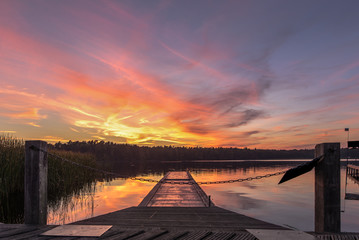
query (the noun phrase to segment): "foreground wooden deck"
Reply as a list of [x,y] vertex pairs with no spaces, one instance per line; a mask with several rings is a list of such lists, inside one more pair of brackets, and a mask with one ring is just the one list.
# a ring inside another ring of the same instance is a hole
[[[0,239],[24,239],[47,240],[65,240],[82,239],[93,240],[97,239],[136,240],[212,240],[258,240],[254,235],[247,231],[238,231],[234,232],[226,231],[202,230],[166,229],[164,228],[143,228],[139,227],[135,228],[125,228],[115,225],[100,237],[68,237],[42,236],[41,234],[51,229],[53,229],[58,226],[29,226],[21,224],[0,224]],[[310,233],[308,234],[314,238],[312,239],[327,240],[359,240],[359,233],[322,234]],[[271,238],[274,239],[292,239],[290,238]],[[285,231],[292,232],[289,229]]]
[[286,228],[259,220],[217,207],[212,207],[208,208],[202,207],[132,207],[126,209],[107,214],[73,223],[74,224],[105,225],[114,225],[135,228],[140,226],[146,229],[151,228],[160,228],[177,230],[228,231],[243,231],[246,229],[272,229],[285,230]]
[[[256,219],[217,207],[208,201],[208,197],[196,183],[188,172],[170,172],[158,183],[137,207],[132,207],[73,223],[66,226],[82,229],[83,236],[70,236],[73,232],[69,231],[61,236],[48,236],[41,235],[49,230],[56,230],[56,226],[36,226],[9,224],[0,224],[0,239],[37,239],[41,240],[54,239],[102,239],[155,240],[178,240],[193,239],[211,240],[222,239],[231,240],[294,239],[301,240],[324,239],[344,239],[359,240],[359,233],[324,234],[306,233],[293,230]],[[85,237],[86,229],[95,226],[101,227],[106,226],[111,227],[101,237]],[[183,184],[173,184],[174,182]]]

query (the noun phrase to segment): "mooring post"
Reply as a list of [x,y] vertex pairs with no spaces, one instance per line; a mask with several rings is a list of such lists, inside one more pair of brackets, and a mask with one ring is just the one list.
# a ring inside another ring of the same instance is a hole
[[341,232],[340,205],[340,143],[322,143],[315,146],[315,158],[324,155],[324,159],[318,163],[315,169],[315,232],[321,233],[324,232]]
[[47,153],[46,155],[47,147],[47,143],[43,141],[25,141],[25,177],[24,212],[25,224],[47,225],[47,176],[48,170]]

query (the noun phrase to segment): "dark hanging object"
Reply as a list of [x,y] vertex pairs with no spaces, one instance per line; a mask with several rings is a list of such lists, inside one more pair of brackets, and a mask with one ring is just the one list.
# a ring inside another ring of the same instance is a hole
[[359,141],[348,141],[348,148],[359,148]]
[[359,200],[359,194],[347,193],[345,195],[345,200]]
[[317,164],[317,163],[323,159],[323,156],[319,156],[321,157],[318,157],[309,162],[307,162],[294,168],[288,170],[284,175],[278,184],[280,184],[287,181],[297,177],[306,173],[312,170]]

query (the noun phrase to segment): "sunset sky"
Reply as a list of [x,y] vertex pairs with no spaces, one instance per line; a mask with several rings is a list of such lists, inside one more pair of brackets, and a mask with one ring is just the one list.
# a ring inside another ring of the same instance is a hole
[[310,148],[320,142],[341,142],[344,148],[347,135],[343,128],[350,127],[350,140],[359,140],[359,0],[331,1],[301,1],[179,0],[150,0],[89,1],[76,0],[40,1],[0,0],[0,134],[10,134],[19,138],[44,140],[50,142],[74,140],[100,140],[143,145],[207,146],[240,147],[275,149]]

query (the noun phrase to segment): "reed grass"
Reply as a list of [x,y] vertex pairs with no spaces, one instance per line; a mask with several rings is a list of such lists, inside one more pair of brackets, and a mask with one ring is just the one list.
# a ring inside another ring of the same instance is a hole
[[18,223],[23,220],[24,196],[24,158],[25,154],[24,151],[24,142],[9,135],[0,136],[0,222],[9,223]]
[[[25,156],[24,141],[9,135],[0,135],[0,222],[7,223],[23,223],[24,219],[24,168]],[[84,193],[84,189],[93,189],[92,185],[96,182],[97,174],[90,170],[68,163],[49,155],[48,160],[48,196],[49,206],[55,208],[60,199],[68,198],[72,195],[79,195]],[[94,156],[90,154],[81,153],[49,149],[50,152],[68,160],[92,167],[96,167],[96,162]]]

